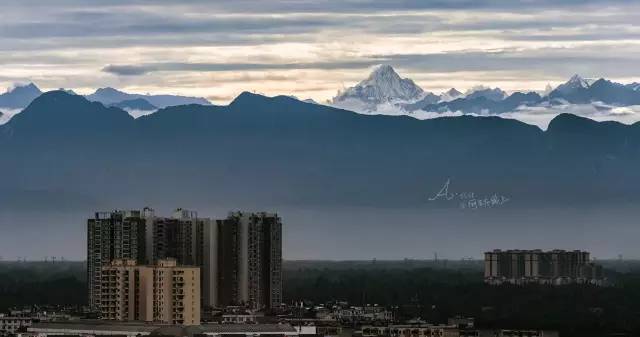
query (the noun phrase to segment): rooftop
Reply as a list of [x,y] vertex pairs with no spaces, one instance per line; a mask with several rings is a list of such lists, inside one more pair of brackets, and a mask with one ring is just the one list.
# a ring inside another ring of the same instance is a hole
[[140,322],[118,322],[99,320],[78,320],[76,321],[54,322],[46,322],[34,323],[29,329],[29,331],[44,330],[78,330],[101,331],[129,331],[144,332],[155,335],[188,336],[194,333],[241,333],[245,332],[252,333],[295,333],[296,331],[291,325],[287,324],[205,324],[198,326],[192,326],[186,327],[164,324]]

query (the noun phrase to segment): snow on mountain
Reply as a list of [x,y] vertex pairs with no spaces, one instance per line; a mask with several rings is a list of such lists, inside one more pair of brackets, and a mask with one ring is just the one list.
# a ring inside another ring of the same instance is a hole
[[589,88],[593,81],[588,79],[585,79],[579,75],[576,74],[570,78],[567,82],[559,85],[554,91],[559,94],[568,94],[580,89],[585,89]]
[[440,99],[441,97],[441,101],[451,101],[455,99],[460,98],[463,96],[463,93],[454,88],[452,88],[447,91],[441,94]]
[[482,97],[486,98],[493,101],[501,101],[507,97],[507,93],[499,88],[493,88],[482,86],[478,86],[473,88],[468,91],[465,97],[468,99],[472,99]]
[[379,104],[397,101],[406,102],[411,102],[421,99],[425,94],[424,90],[414,83],[411,79],[405,78],[401,78],[391,66],[387,65],[381,65],[374,69],[372,73],[367,78],[356,85],[338,93],[333,99],[333,105],[344,107],[347,106],[359,105],[373,109]]

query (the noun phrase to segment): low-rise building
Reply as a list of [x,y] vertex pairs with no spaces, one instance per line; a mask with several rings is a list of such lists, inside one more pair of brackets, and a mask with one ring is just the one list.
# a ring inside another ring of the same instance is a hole
[[250,324],[257,323],[257,316],[253,314],[223,314],[222,317],[222,323],[225,324]]
[[32,325],[34,321],[34,319],[30,317],[24,317],[8,316],[0,315],[0,333],[10,334],[14,334],[18,331],[26,328]]
[[264,337],[295,337],[300,334],[289,324],[210,324],[187,326],[139,322],[112,322],[100,320],[80,320],[69,322],[56,322],[36,323],[27,329],[27,333],[21,335],[18,337],[52,337],[60,335],[78,337],[113,336],[130,337],[145,336],[204,337],[218,337],[236,335],[241,336]]
[[366,306],[354,306],[346,308],[339,308],[335,310],[333,314],[336,320],[343,322],[356,323],[372,322],[376,321],[383,322],[389,322],[393,321],[393,313],[382,306],[372,305],[368,305]]
[[456,325],[451,325],[415,324],[417,325],[409,324],[402,325],[374,326],[363,326],[359,332],[362,337],[459,337],[460,330]]

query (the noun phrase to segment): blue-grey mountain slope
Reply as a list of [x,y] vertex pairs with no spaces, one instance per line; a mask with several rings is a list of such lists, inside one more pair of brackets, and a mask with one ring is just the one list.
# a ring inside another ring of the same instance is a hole
[[512,197],[514,207],[523,202],[544,204],[579,200],[587,202],[630,200],[640,194],[640,186],[628,182],[640,180],[640,124],[629,126],[616,123],[600,123],[570,115],[557,116],[546,132],[521,122],[493,117],[484,118],[467,116],[419,121],[410,117],[367,116],[282,96],[271,98],[244,92],[227,106],[186,105],[162,109],[152,115],[134,119],[121,109],[87,101],[82,97],[56,91],[44,94],[0,129],[0,145],[3,149],[0,165],[4,170],[0,191],[26,190],[33,187],[100,199],[108,203],[114,201],[164,199],[229,204],[253,204],[262,200],[285,205],[364,205],[380,207],[416,206],[425,204],[425,186],[436,186],[449,178],[477,193],[501,193]]
[[8,90],[4,93],[0,94],[0,107],[4,108],[15,109],[22,109],[31,103],[34,99],[42,94],[39,88],[32,83],[21,86],[16,86]]
[[92,94],[86,96],[87,100],[100,102],[106,105],[109,105],[125,101],[136,99],[143,99],[155,106],[161,108],[172,106],[193,104],[210,105],[211,103],[207,100],[203,98],[173,95],[153,95],[149,94],[145,95],[139,94],[131,94],[112,88],[109,87],[105,88],[99,88]]
[[542,100],[540,95],[534,92],[524,93],[517,92],[505,98],[498,100],[491,99],[484,96],[478,96],[459,98],[451,101],[434,104],[407,106],[413,109],[409,111],[420,110],[440,112],[446,112],[450,111],[457,112],[461,112],[465,114],[499,114],[516,110],[519,106],[534,105],[538,103]]
[[[127,112],[60,91],[45,93],[0,129],[0,226],[4,234],[0,239],[3,247],[49,250],[54,248],[81,259],[86,251],[84,219],[95,211],[150,206],[165,213],[176,207],[194,208],[204,216],[222,216],[233,209],[278,211],[286,221],[284,245],[288,256],[342,258],[376,256],[428,256],[435,250],[454,256],[477,254],[488,247],[523,246],[563,246],[599,250],[602,254],[636,248],[635,235],[640,184],[640,124],[600,123],[571,115],[562,115],[553,120],[547,131],[513,120],[490,117],[461,116],[420,121],[409,117],[363,115],[281,96],[272,98],[244,93],[227,106],[186,105],[169,107],[134,120]],[[496,209],[460,210],[459,201],[429,200],[450,180],[450,193],[469,192],[479,199],[498,194],[510,200]],[[622,211],[617,205],[632,205]],[[576,238],[576,232],[584,233],[584,238]]]
[[158,108],[146,100],[141,98],[126,100],[109,105],[115,107],[125,110],[131,110],[150,111],[157,110]]

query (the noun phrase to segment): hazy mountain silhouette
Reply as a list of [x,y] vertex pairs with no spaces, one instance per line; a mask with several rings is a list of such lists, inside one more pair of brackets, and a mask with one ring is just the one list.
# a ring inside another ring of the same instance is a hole
[[407,111],[413,111],[418,110],[424,107],[429,105],[436,104],[441,100],[441,97],[432,93],[427,93],[426,92],[425,97],[414,103],[411,103],[401,104],[402,108],[406,110]]
[[481,98],[485,98],[494,101],[500,101],[506,98],[507,96],[506,92],[505,92],[499,88],[488,88],[480,87],[482,88],[475,89],[466,94],[466,98],[470,99]]
[[126,110],[137,110],[148,111],[157,110],[158,108],[146,100],[141,98],[126,100],[116,103],[111,104],[111,106]]
[[[22,189],[33,186],[63,190],[104,198],[121,198],[122,188],[128,188],[127,197],[144,199],[171,186],[171,198],[199,199],[214,202],[254,202],[266,198],[273,202],[288,204],[337,204],[389,207],[424,204],[425,187],[437,185],[449,178],[474,191],[488,193],[499,192],[513,196],[517,200],[545,203],[561,200],[601,200],[603,192],[618,197],[633,197],[640,187],[628,182],[640,177],[640,124],[629,126],[616,123],[600,123],[570,115],[557,116],[546,131],[517,121],[492,117],[481,118],[468,116],[420,121],[409,117],[367,116],[320,105],[306,103],[284,96],[270,98],[244,92],[227,106],[208,106],[194,105],[170,107],[136,120],[120,109],[90,102],[82,97],[56,91],[44,94],[0,129],[0,144],[4,150],[0,167],[7,168],[0,188]],[[555,191],[552,197],[546,195],[552,187]],[[604,185],[608,186],[605,191],[597,191]]]
[[37,97],[42,94],[39,88],[32,83],[22,86],[17,86],[0,95],[0,107],[14,109],[21,109],[25,107],[30,103]]
[[517,92],[501,100],[497,101],[483,96],[468,97],[455,99],[451,101],[434,104],[425,105],[420,107],[413,105],[414,110],[421,109],[427,111],[445,112],[450,111],[459,111],[466,114],[472,113],[477,114],[498,114],[513,111],[523,105],[533,105],[541,101],[541,96],[535,92],[523,93]]
[[[0,218],[5,235],[3,246],[20,251],[15,242],[31,247],[57,247],[81,259],[84,249],[83,219],[96,210],[151,206],[163,209],[185,206],[199,210],[201,214],[221,216],[230,209],[275,210],[282,213],[287,223],[285,246],[290,257],[323,257],[410,256],[428,256],[432,247],[453,254],[476,254],[489,247],[516,246],[523,243],[576,246],[575,231],[582,230],[584,241],[612,239],[613,229],[635,222],[634,211],[621,214],[615,205],[640,202],[640,124],[601,123],[570,115],[559,115],[545,131],[515,120],[467,116],[420,120],[404,116],[369,116],[281,96],[271,98],[243,92],[228,106],[189,105],[169,107],[135,120],[124,111],[59,91],[42,94],[31,105],[0,128],[0,177]],[[428,201],[450,180],[450,193],[470,192],[478,199],[497,194],[508,198],[509,202],[493,211],[462,212],[457,200]],[[596,207],[609,210],[586,219],[579,218]],[[409,233],[396,242],[388,237],[403,231]],[[335,250],[325,251],[328,240],[338,243]],[[458,238],[454,248],[449,247],[454,237]],[[563,210],[577,208],[575,214]],[[598,244],[600,252],[607,248]],[[430,247],[425,255],[424,244]]]
[[549,94],[549,99],[561,99],[575,104],[580,103],[601,102],[614,105],[627,106],[640,104],[640,91],[634,90],[634,85],[625,85],[607,80],[602,78],[592,83],[585,81],[576,75],[568,82],[558,87]]
[[109,105],[125,101],[141,98],[147,101],[151,104],[157,107],[162,108],[170,106],[193,104],[210,105],[211,103],[207,100],[203,98],[173,95],[153,95],[149,94],[145,95],[139,94],[131,94],[112,88],[109,87],[105,88],[99,88],[92,94],[86,96],[87,100],[100,102],[106,105]]

